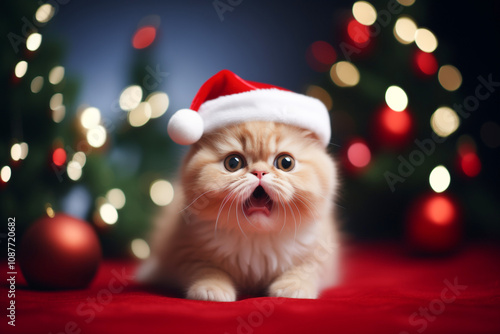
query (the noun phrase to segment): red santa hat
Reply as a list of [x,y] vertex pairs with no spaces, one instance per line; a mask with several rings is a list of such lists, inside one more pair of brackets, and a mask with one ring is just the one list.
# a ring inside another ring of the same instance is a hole
[[181,109],[172,116],[168,124],[168,133],[173,141],[182,145],[189,145],[198,141],[202,135],[227,126],[248,121],[270,121],[292,125],[309,130],[315,133],[326,148],[331,136],[330,120],[328,111],[323,103],[317,99],[290,91],[273,85],[244,80],[229,70],[222,70],[206,81],[199,90],[192,102],[190,109]]

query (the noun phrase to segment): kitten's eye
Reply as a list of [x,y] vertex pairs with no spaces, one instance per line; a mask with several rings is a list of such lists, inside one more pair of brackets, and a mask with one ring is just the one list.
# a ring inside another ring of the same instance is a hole
[[287,154],[283,154],[279,156],[278,156],[275,161],[275,167],[282,170],[286,172],[291,171],[294,167],[295,165],[295,161],[293,157]]
[[232,154],[227,157],[226,157],[224,161],[224,165],[227,170],[231,172],[234,172],[244,167],[245,165],[244,158],[240,155],[236,154]]

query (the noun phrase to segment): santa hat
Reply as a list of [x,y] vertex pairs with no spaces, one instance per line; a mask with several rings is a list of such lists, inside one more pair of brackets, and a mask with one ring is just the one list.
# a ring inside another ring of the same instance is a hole
[[189,145],[198,141],[202,135],[227,126],[248,121],[270,121],[292,125],[312,131],[316,134],[325,147],[328,145],[331,133],[329,113],[324,104],[315,98],[292,92],[276,86],[244,80],[229,70],[222,70],[213,76],[202,85],[195,97],[189,109],[181,109],[172,116],[168,124],[168,133],[173,141],[182,145]]

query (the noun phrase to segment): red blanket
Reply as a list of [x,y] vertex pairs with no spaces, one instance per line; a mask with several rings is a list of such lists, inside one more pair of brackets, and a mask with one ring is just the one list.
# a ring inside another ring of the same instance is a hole
[[418,258],[409,256],[396,244],[371,243],[346,246],[343,258],[344,277],[341,285],[325,291],[318,300],[304,300],[265,298],[248,298],[232,303],[223,303],[192,301],[159,294],[136,285],[131,276],[137,263],[110,261],[102,263],[99,273],[89,288],[83,290],[52,292],[35,291],[30,289],[19,274],[15,296],[15,327],[8,325],[6,267],[2,266],[0,333],[69,333],[221,333],[382,333],[386,334],[419,333],[500,333],[500,246],[489,244],[469,245],[453,256],[434,258]]

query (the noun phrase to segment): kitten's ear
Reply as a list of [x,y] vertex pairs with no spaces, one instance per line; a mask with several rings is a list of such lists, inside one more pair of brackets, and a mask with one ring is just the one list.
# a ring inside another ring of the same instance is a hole
[[303,133],[302,133],[304,137],[316,142],[319,144],[321,144],[321,140],[317,134],[316,133],[309,130],[303,130]]

